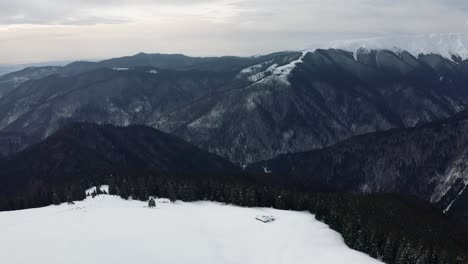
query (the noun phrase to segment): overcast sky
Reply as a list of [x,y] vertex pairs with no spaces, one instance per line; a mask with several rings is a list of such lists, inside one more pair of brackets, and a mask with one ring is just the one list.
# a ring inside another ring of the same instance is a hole
[[0,64],[81,59],[97,59],[132,54],[140,52],[165,53],[181,53],[198,56],[223,55],[253,55],[282,50],[291,50],[317,47],[334,40],[390,35],[432,33],[468,32],[468,1],[464,0],[0,0]]

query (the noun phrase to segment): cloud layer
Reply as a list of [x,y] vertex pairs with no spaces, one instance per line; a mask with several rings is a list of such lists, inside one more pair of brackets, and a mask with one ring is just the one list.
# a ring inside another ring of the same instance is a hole
[[386,35],[453,32],[463,32],[468,30],[468,2],[460,0],[272,0],[78,0],[71,1],[61,0],[1,0],[0,5],[0,57],[6,62],[15,62],[103,57],[122,55],[140,51],[153,52],[178,52],[196,55],[214,55],[225,54],[244,55],[269,52],[274,50],[304,48],[340,39]]

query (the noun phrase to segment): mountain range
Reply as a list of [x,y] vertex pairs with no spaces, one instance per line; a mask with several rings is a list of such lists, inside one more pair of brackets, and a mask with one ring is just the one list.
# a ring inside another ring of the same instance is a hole
[[[71,216],[89,217],[92,232],[96,215],[125,222],[129,216],[137,223],[145,220],[125,212],[123,208],[160,218],[164,210],[171,214],[181,206],[198,207],[191,216],[180,212],[175,230],[200,215],[198,203],[217,207],[202,217],[213,220],[198,236],[210,233],[219,240],[218,224],[228,224],[230,217],[220,218],[218,210],[257,212],[263,215],[241,218],[266,234],[275,226],[290,226],[281,212],[299,211],[314,218],[341,234],[336,238],[352,249],[365,253],[376,260],[391,264],[413,263],[424,264],[466,264],[468,258],[468,34],[432,34],[362,39],[334,43],[324,48],[299,51],[285,51],[252,57],[192,57],[180,54],[139,54],[93,62],[80,61],[54,66],[35,65],[18,71],[0,68],[0,211],[4,224],[24,228],[7,217],[22,217],[40,212],[62,212],[72,225],[81,223]],[[121,230],[109,228],[110,237],[119,236]],[[317,248],[302,241],[304,252]],[[53,205],[47,208],[13,212],[3,212]],[[170,231],[164,241],[173,236]]]
[[[34,67],[0,76],[0,153],[5,179],[24,179],[27,183],[32,175],[47,177],[80,177],[100,171],[108,175],[114,168],[160,170],[178,174],[178,165],[190,160],[191,155],[183,151],[195,148],[204,159],[190,163],[185,170],[197,173],[228,171],[239,173],[236,164],[253,174],[268,175],[311,191],[366,192],[388,192],[414,195],[437,206],[440,210],[464,220],[467,179],[464,167],[466,163],[466,128],[468,97],[468,63],[463,52],[463,36],[445,35],[425,50],[384,48],[380,45],[345,43],[341,48],[280,52],[256,57],[189,57],[184,55],[140,54],[97,62],[75,62],[64,66]],[[186,142],[163,148],[174,152],[159,154],[159,142],[175,143],[178,139]],[[148,137],[141,143],[137,137],[146,133],[161,133],[156,137]],[[130,126],[128,130],[118,128],[100,127],[92,124],[108,124],[114,126]],[[50,155],[67,159],[47,161]],[[149,126],[165,132],[148,132]],[[151,148],[133,149],[133,145]],[[80,163],[90,164],[81,169]],[[217,171],[211,164],[219,164]],[[188,160],[176,160],[180,156]]]
[[0,132],[12,134],[19,133],[29,138],[26,142],[36,142],[47,137],[66,124],[80,121],[124,126],[133,124],[148,125],[184,139],[204,149],[240,164],[247,164],[273,158],[280,154],[323,148],[356,135],[396,128],[410,127],[450,116],[466,108],[468,97],[466,89],[468,61],[455,61],[436,54],[422,54],[416,57],[405,51],[359,49],[356,53],[336,49],[320,50],[276,53],[264,56],[248,57],[193,58],[181,55],[143,54],[97,62],[76,62],[63,67],[30,68],[0,77]]

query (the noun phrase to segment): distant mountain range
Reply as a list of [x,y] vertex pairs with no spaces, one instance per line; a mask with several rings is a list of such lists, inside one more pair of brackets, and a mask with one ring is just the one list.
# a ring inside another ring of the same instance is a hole
[[51,62],[32,63],[24,64],[0,64],[0,76],[13,72],[19,71],[28,68],[38,67],[57,66],[62,66],[66,65],[70,63],[70,61],[55,61]]
[[342,50],[331,49],[306,52],[282,52],[264,56],[246,57],[193,58],[181,55],[143,54],[97,62],[76,62],[63,67],[30,68],[0,77],[0,132],[19,133],[33,139],[43,139],[66,124],[78,121],[119,125],[142,124],[149,125],[182,138],[204,149],[230,159],[234,162],[244,164],[272,158],[279,154],[322,148],[356,135],[395,128],[408,127],[450,116],[466,108],[468,101],[468,61],[455,62],[437,54],[415,56],[406,51],[372,50],[360,49],[355,54]]
[[[463,169],[465,145],[463,111],[455,122],[450,118],[468,107],[468,60],[446,48],[447,53],[435,54],[440,43],[453,43],[442,40],[415,57],[416,50],[407,51],[400,49],[371,49],[370,45],[354,49],[323,49],[299,52],[281,52],[257,57],[218,57],[198,58],[181,55],[141,54],[97,62],[75,62],[65,66],[26,68],[0,77],[0,155],[8,157],[76,122],[86,122],[119,126],[148,125],[187,141],[204,150],[218,155],[242,166],[253,163],[248,169],[261,174],[266,172],[291,177],[287,180],[316,191],[393,192],[412,194],[436,204],[447,213],[466,210],[459,203],[465,199],[465,188],[468,182]],[[439,39],[447,38],[463,44],[463,36],[445,35]]]

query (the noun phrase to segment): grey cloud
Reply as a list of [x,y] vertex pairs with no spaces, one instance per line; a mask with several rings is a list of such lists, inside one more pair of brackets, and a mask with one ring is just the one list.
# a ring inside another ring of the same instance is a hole
[[[126,8],[131,7],[144,8],[147,6],[157,7],[163,5],[184,5],[207,2],[212,2],[215,0],[161,0],[157,1],[145,0],[102,0],[98,1],[92,0],[77,0],[73,1],[59,0],[0,0],[0,25],[26,24],[47,25],[82,25],[105,24],[112,24],[125,23],[134,20],[124,15]],[[117,8],[121,9],[123,15],[115,17],[115,16],[110,17],[105,15],[100,16],[94,15],[87,15],[88,11],[105,10],[109,8]]]
[[[328,29],[334,26],[345,27],[349,24],[350,29],[353,29],[353,24],[361,23],[375,31],[393,31],[391,24],[397,27],[410,27],[414,24],[422,24],[428,16],[439,15],[438,20],[463,21],[468,20],[468,15],[464,15],[468,9],[468,2],[464,0],[351,0],[344,1],[338,0],[199,0],[71,0],[0,0],[0,24],[6,25],[17,24],[68,25],[118,24],[138,20],[138,17],[133,17],[125,12],[129,9],[138,9],[142,10],[167,6],[184,8],[199,4],[219,5],[221,3],[232,10],[228,18],[233,25],[247,23],[270,26],[272,31],[276,27],[283,31],[288,26],[300,26],[309,27],[311,23],[324,23],[324,28]],[[119,10],[118,15],[110,15],[105,12],[109,9]],[[214,11],[218,21],[220,15]],[[400,17],[402,13],[406,17]],[[340,27],[341,31],[346,30]]]
[[[140,52],[185,53],[204,56],[233,54],[238,55],[248,55],[288,49],[316,47],[322,44],[342,40],[393,35],[455,32],[466,32],[468,28],[468,1],[464,0],[248,0],[0,0],[0,58],[5,61],[35,61],[118,56]],[[31,25],[65,25],[60,27],[52,26],[30,26]]]

